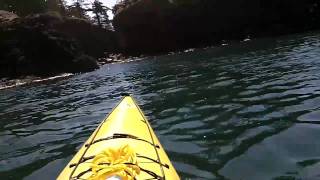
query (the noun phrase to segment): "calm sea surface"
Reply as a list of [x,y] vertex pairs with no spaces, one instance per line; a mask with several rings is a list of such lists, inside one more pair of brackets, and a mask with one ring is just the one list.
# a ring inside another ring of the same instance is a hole
[[102,120],[121,98],[120,93],[125,92],[132,93],[150,121],[182,179],[220,179],[241,180],[320,179],[320,32],[288,36],[275,39],[261,39],[220,47],[203,49],[178,54],[147,58],[141,61],[120,64],[106,65],[94,72],[78,75],[68,79],[0,91],[0,179],[54,179],[64,167]]

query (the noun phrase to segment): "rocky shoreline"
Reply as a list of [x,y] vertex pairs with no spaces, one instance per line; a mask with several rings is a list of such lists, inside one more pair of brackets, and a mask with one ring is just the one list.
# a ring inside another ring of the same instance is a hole
[[[59,74],[50,76],[37,76],[33,75],[21,76],[13,78],[6,77],[0,78],[0,90],[10,89],[16,87],[27,86],[41,83],[45,83],[51,81],[60,80],[64,79],[69,78],[75,75],[74,73],[63,73]],[[104,65],[109,64],[122,63],[126,63],[134,61],[137,61],[144,58],[145,56],[134,57],[132,56],[128,56],[121,54],[111,54],[103,58],[99,58],[97,62],[99,68]]]
[[242,0],[236,1],[228,0],[224,1],[214,0],[193,0],[189,1],[179,0],[171,0],[167,1],[159,0],[127,0],[117,4],[114,8],[113,28],[106,29],[98,26],[86,18],[77,18],[73,16],[64,16],[55,11],[49,11],[45,13],[33,14],[22,17],[7,11],[0,10],[0,78],[5,79],[0,83],[0,87],[13,87],[17,84],[28,84],[66,73],[82,73],[92,71],[107,63],[117,63],[134,61],[147,55],[167,54],[169,52],[175,52],[192,51],[192,48],[202,48],[217,45],[225,45],[233,41],[247,41],[252,38],[274,36],[307,31],[320,28],[320,4],[318,0],[302,1],[280,0]]
[[66,17],[62,17],[53,13],[37,14],[31,15],[21,18],[15,14],[5,11],[0,11],[0,78],[8,77],[9,78],[17,78],[32,75],[38,77],[46,77],[53,76],[64,73],[77,73],[93,71],[99,67],[98,60],[101,56],[116,52],[117,47],[114,37],[114,32],[99,28],[82,19]]
[[64,74],[60,74],[55,76],[49,77],[45,77],[29,76],[21,77],[13,79],[5,78],[0,79],[0,90],[3,90],[17,87],[31,85],[39,83],[42,83],[55,80],[59,80],[67,78],[72,76],[74,75],[70,73],[66,73]]

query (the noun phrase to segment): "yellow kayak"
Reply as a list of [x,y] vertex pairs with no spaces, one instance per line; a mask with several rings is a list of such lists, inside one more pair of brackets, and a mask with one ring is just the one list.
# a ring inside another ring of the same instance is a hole
[[60,174],[57,180],[72,179],[109,180],[149,180],[153,179],[170,180],[176,180],[180,179],[159,141],[152,129],[148,121],[134,100],[131,96],[125,96],[122,100],[112,111],[108,117],[104,120]]

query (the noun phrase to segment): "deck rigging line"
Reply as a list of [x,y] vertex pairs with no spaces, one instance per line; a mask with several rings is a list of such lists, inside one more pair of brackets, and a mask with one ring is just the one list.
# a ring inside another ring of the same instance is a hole
[[[141,120],[147,127],[152,142],[150,142],[144,139],[128,134],[124,134],[116,133],[112,136],[95,140],[95,138],[99,132],[102,126],[106,121],[108,117],[100,124],[94,135],[92,139],[89,143],[85,145],[86,148],[84,152],[80,158],[77,163],[71,164],[70,164],[69,168],[74,168],[71,173],[69,179],[81,179],[82,176],[92,171],[92,169],[90,168],[84,171],[79,173],[76,177],[73,177],[73,175],[80,164],[85,162],[94,158],[95,156],[84,157],[90,147],[95,144],[101,142],[110,140],[115,139],[131,139],[145,142],[153,146],[156,154],[157,156],[157,160],[152,158],[137,154],[137,157],[147,159],[155,163],[159,164],[161,170],[162,176],[159,175],[149,170],[142,168],[139,165],[140,170],[148,174],[154,178],[148,179],[164,180],[166,179],[163,167],[168,168],[169,170],[169,166],[166,164],[162,163],[157,149],[160,149],[160,146],[155,143],[154,137],[153,137],[151,128],[145,117],[143,113],[135,101],[133,100],[134,104],[139,111],[141,116],[142,116],[143,120]],[[123,97],[121,101],[116,105],[108,116],[119,106],[124,99],[126,97]]]
[[[112,110],[100,124],[95,132],[95,134],[94,134],[92,139],[90,143],[92,143],[99,132],[102,126],[107,120],[108,118],[115,110],[121,103],[125,98],[126,97],[122,97],[121,101],[115,106]],[[87,152],[89,148],[90,147],[86,148],[84,152],[80,158],[76,166],[72,171],[70,174],[69,179],[74,179],[72,178],[73,176],[73,175],[77,168],[80,163],[79,163],[85,155]]]
[[122,134],[116,133],[112,136],[110,136],[108,137],[95,140],[94,141],[90,143],[85,145],[85,147],[88,147],[99,142],[111,140],[116,139],[132,139],[145,142],[157,148],[160,148],[160,146],[146,140],[129,134]]

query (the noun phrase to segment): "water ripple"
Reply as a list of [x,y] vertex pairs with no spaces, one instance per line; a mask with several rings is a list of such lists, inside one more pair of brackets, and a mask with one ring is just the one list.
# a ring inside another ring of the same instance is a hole
[[245,179],[302,178],[319,177],[320,142],[318,144],[320,117],[320,60],[320,39],[319,32],[276,39],[264,39],[222,47],[197,50],[193,52],[156,57],[148,60],[123,64],[106,65],[94,72],[75,76],[71,78],[55,82],[0,91],[0,179],[38,179],[48,174],[56,176],[106,115],[119,100],[121,92],[129,92],[133,94],[146,114],[182,178],[188,179]]

